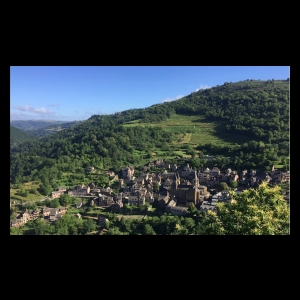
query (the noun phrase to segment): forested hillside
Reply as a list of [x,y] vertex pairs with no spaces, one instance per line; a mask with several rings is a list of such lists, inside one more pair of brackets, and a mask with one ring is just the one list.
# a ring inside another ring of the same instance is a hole
[[[192,166],[203,167],[210,163],[203,160],[203,154],[213,154],[224,155],[215,162],[222,165],[240,168],[257,168],[266,169],[276,161],[288,166],[289,144],[289,81],[256,81],[250,80],[236,83],[230,83],[193,93],[179,100],[156,105],[143,109],[133,109],[110,115],[95,115],[86,121],[72,127],[45,137],[37,141],[29,142],[21,145],[11,153],[11,166],[10,177],[12,183],[29,180],[41,179],[46,184],[51,184],[60,178],[67,172],[72,172],[90,165],[100,168],[112,168],[117,171],[123,166],[129,164],[140,165],[156,157],[164,157],[170,159],[187,154],[193,159]],[[222,131],[216,129],[209,131],[208,141],[218,134],[218,144],[210,143],[201,144],[202,130],[198,131],[192,143],[187,139],[187,135],[193,135],[193,128],[181,129],[181,132],[168,130],[163,123],[175,116],[184,116],[181,122],[194,122],[187,119],[198,115],[197,126],[201,129],[204,122],[208,127],[217,122]],[[233,137],[237,137],[234,142]]]
[[10,148],[13,148],[19,145],[24,142],[28,141],[32,141],[36,139],[31,135],[19,129],[12,126],[10,126]]

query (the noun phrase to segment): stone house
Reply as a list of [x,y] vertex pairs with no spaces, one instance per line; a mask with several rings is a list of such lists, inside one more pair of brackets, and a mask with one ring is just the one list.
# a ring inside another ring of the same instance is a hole
[[167,196],[163,195],[159,195],[158,199],[158,203],[161,208],[164,208],[170,200],[170,196],[168,194]]
[[120,213],[122,208],[123,208],[123,204],[122,200],[118,200],[117,202],[112,205],[111,206],[111,211],[115,213]]
[[115,202],[114,203],[113,198],[112,196],[108,196],[100,194],[98,198],[98,206],[110,206],[114,204]]
[[121,170],[122,178],[126,178],[131,177],[134,175],[134,171],[135,171],[133,167],[131,166],[126,166],[128,167],[124,168]]
[[176,206],[176,201],[172,199],[173,200],[169,201],[170,202],[166,205],[165,210],[167,213],[171,213],[171,208],[175,206]]
[[192,174],[192,176],[195,171],[191,168],[193,167],[188,166],[190,165],[188,164],[181,170],[179,170],[179,173],[181,177],[189,177],[190,175],[191,174]]
[[10,223],[10,227],[18,228],[23,225],[22,221],[19,219],[13,219],[15,220],[11,220]]
[[111,176],[109,177],[115,176],[115,173],[112,171],[106,171],[106,173],[105,171],[106,175]]
[[61,207],[59,208],[55,208],[50,210],[49,220],[50,222],[54,222],[62,218],[62,216],[66,213],[66,209],[65,207]]
[[142,205],[146,204],[145,203],[145,197],[138,196],[134,196],[132,195],[128,197],[128,205],[134,205],[136,206],[141,204]]
[[210,173],[211,176],[216,176],[220,175],[220,169],[216,167],[213,167]]
[[85,196],[89,194],[90,192],[90,187],[88,186],[82,185],[78,185],[78,186],[71,188],[73,189],[68,190],[68,194],[71,196]]
[[175,206],[170,207],[168,209],[169,213],[173,214],[174,215],[186,215],[188,213],[187,208],[188,207]]
[[62,192],[66,192],[67,190],[65,186],[60,186],[59,188],[58,186],[58,191]]
[[104,227],[106,222],[109,220],[103,216],[100,216],[99,214],[98,218],[98,222],[99,226],[100,226]]
[[54,191],[51,193],[51,197],[54,199],[55,198],[59,198],[60,196],[63,192],[58,191]]
[[216,202],[223,202],[227,201],[231,199],[229,192],[225,190],[222,191],[212,196],[211,201]]
[[59,213],[63,215],[67,212],[67,208],[65,207],[59,207]]
[[50,216],[51,208],[45,208],[47,207],[43,208],[43,216],[46,217]]
[[202,211],[207,212],[208,210],[217,211],[216,204],[216,202],[214,201],[203,201],[200,207],[200,211]]
[[145,196],[145,201],[151,204],[154,202],[154,196],[152,192],[147,192]]

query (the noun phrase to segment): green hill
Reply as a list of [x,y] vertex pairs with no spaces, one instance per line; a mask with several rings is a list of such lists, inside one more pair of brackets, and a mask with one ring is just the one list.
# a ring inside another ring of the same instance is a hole
[[35,140],[35,138],[31,135],[21,130],[10,125],[10,148],[15,147],[19,145],[24,142],[31,141]]
[[267,169],[273,164],[283,165],[287,167],[289,152],[289,80],[273,80],[263,81],[248,80],[243,82],[230,83],[199,91],[175,101],[159,104],[143,109],[132,109],[110,115],[95,115],[77,125],[44,137],[32,143],[24,143],[14,152],[11,158],[11,181],[15,182],[24,176],[29,179],[44,178],[49,182],[68,176],[70,182],[85,180],[81,175],[87,165],[93,165],[100,169],[111,168],[117,171],[124,165],[132,164],[139,167],[150,160],[161,157],[166,159],[175,161],[181,156],[192,157],[191,165],[198,167],[208,166],[209,162],[203,160],[203,154],[223,155],[219,160],[211,163],[223,167],[229,165],[236,168],[248,168]]

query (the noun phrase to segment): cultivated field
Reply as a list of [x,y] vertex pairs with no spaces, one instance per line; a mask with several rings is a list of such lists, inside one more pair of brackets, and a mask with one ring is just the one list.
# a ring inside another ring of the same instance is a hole
[[222,145],[231,145],[235,143],[243,143],[249,141],[249,138],[243,135],[233,134],[225,130],[225,124],[222,122],[214,122],[208,121],[204,118],[206,117],[198,116],[174,115],[168,120],[157,123],[150,124],[148,123],[138,123],[138,119],[132,122],[129,122],[124,125],[125,127],[140,126],[155,126],[162,127],[164,130],[178,134],[178,140],[173,143],[177,145],[190,144],[194,147],[201,144],[212,143]]

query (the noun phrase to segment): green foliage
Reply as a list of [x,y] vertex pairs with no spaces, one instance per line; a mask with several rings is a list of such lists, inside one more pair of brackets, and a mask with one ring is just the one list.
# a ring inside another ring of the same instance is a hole
[[59,199],[57,198],[56,198],[50,201],[50,207],[54,208],[58,208],[60,205]]
[[238,186],[238,182],[236,181],[231,180],[229,183],[229,186],[232,188],[236,188]]
[[193,215],[198,211],[193,202],[190,204],[189,204],[188,208],[188,212],[192,215]]
[[54,228],[50,223],[45,221],[38,218],[39,219],[34,220],[33,223],[32,227],[33,229],[33,234],[36,235],[46,235],[53,234],[54,232]]
[[36,209],[37,207],[37,203],[35,202],[31,203],[29,203],[25,205],[25,208],[28,209]]
[[87,225],[85,229],[83,229],[83,225],[84,221],[81,219],[79,219],[76,217],[68,214],[63,216],[60,220],[56,221],[54,225],[55,227],[55,233],[61,235],[72,235],[85,234],[87,229]]
[[97,227],[95,220],[91,219],[87,219],[83,221],[82,232],[82,234],[87,234],[89,232],[95,231]]
[[220,191],[225,190],[229,190],[229,188],[226,182],[221,182],[218,187],[219,192]]
[[28,191],[33,194],[37,194],[38,193],[37,189],[33,187],[34,188],[32,188]]
[[63,195],[60,195],[59,201],[60,205],[65,206],[67,206],[71,204],[72,202],[72,197],[70,195],[66,194],[61,194]]
[[27,141],[32,141],[36,139],[31,135],[22,130],[10,125],[10,147],[12,148],[16,147],[22,143],[26,142]]
[[52,189],[50,185],[45,185],[43,183],[40,187],[40,192],[42,195],[49,196],[52,191]]
[[155,231],[154,230],[151,225],[147,224],[145,224],[143,230],[143,234],[146,235],[156,235]]
[[256,189],[251,188],[238,195],[232,194],[233,200],[230,202],[217,204],[218,209],[217,213],[209,211],[196,230],[197,234],[211,234],[242,235],[290,235],[290,215],[289,206],[282,196],[280,186],[269,187],[265,181]]

